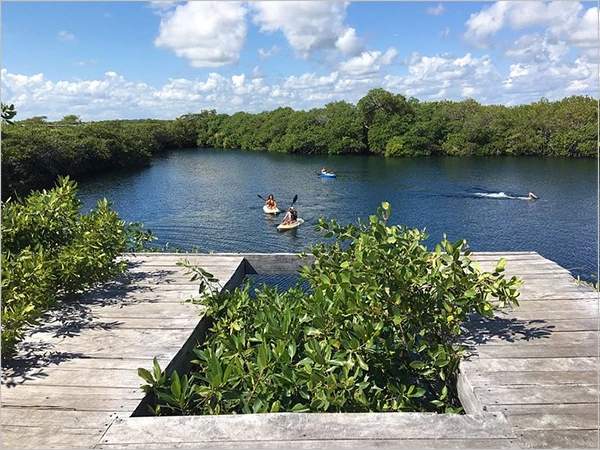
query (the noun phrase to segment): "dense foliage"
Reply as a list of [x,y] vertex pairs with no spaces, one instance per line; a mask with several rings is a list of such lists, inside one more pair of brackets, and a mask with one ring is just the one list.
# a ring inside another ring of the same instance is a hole
[[2,361],[10,358],[17,342],[22,339],[25,327],[34,323],[44,311],[62,301],[71,300],[84,290],[98,283],[104,282],[125,269],[124,263],[117,262],[117,256],[128,249],[140,249],[151,236],[138,224],[125,224],[111,208],[111,204],[105,199],[99,201],[96,208],[85,214],[80,213],[80,201],[76,198],[77,184],[68,178],[60,179],[57,186],[49,191],[35,192],[23,200],[8,199],[2,206],[1,230],[2,234],[1,268],[2,272],[1,290],[2,294],[1,316],[2,322],[1,342],[2,346]]
[[[589,97],[573,96],[553,103],[543,99],[532,104],[512,107],[479,104],[476,100],[423,102],[381,89],[372,89],[354,105],[344,101],[337,101],[309,111],[295,111],[288,107],[255,114],[239,112],[232,115],[218,114],[213,110],[204,110],[196,114],[186,114],[174,120],[107,121],[84,123],[75,115],[69,115],[57,122],[48,122],[43,115],[23,120],[2,128],[2,198],[51,186],[58,175],[70,175],[77,179],[95,172],[142,166],[150,163],[153,154],[169,149],[188,148],[217,148],[309,154],[345,154],[360,153],[386,156],[471,155],[520,155],[597,157],[597,101]],[[12,119],[15,112],[3,107],[3,118]]]
[[47,188],[54,184],[58,176],[70,176],[77,179],[84,175],[105,171],[149,165],[153,154],[161,150],[160,131],[160,123],[148,121],[137,124],[116,121],[95,123],[60,123],[49,125],[44,122],[30,119],[2,128],[2,190],[3,198],[17,194],[22,196],[26,195],[33,189]]
[[[298,286],[284,293],[264,285],[252,299],[247,285],[232,292],[214,293],[203,300],[210,326],[206,340],[194,350],[193,372],[181,376],[175,371],[168,378],[155,361],[153,372],[140,368],[139,373],[146,383],[142,388],[155,398],[150,410],[156,414],[199,414],[256,413],[286,411],[324,412],[415,411],[460,412],[455,383],[463,347],[458,343],[462,324],[472,312],[491,317],[494,305],[517,304],[519,280],[514,277],[507,281],[502,274],[504,261],[500,261],[493,272],[481,272],[470,260],[466,241],[460,240],[453,244],[444,239],[431,252],[421,243],[426,237],[422,231],[386,224],[391,207],[385,202],[367,224],[341,226],[334,221],[319,220],[319,228],[333,238],[333,244],[319,244],[311,249],[316,261],[301,270],[302,279],[311,285],[307,294]],[[198,268],[195,273],[206,281],[210,275]]]
[[1,119],[2,123],[13,124],[12,119],[16,116],[17,112],[15,109],[14,104],[6,104],[2,103],[1,106]]

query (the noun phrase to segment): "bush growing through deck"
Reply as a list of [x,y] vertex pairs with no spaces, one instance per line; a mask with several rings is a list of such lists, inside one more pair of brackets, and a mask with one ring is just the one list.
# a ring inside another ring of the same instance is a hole
[[[146,382],[142,389],[155,397],[150,408],[154,414],[213,414],[294,411],[328,412],[413,411],[461,412],[454,384],[463,348],[458,343],[462,324],[472,312],[491,317],[494,305],[517,304],[519,279],[503,277],[504,261],[500,261],[492,272],[482,272],[470,261],[465,239],[452,243],[445,238],[430,252],[421,242],[427,237],[423,231],[387,225],[391,207],[385,201],[368,223],[344,226],[320,219],[318,228],[334,241],[311,247],[316,262],[301,269],[302,278],[310,284],[311,292],[307,294],[299,286],[283,293],[264,285],[252,299],[247,285],[232,292],[213,293],[203,298],[210,327],[205,341],[194,349],[193,371],[181,377],[175,372],[168,379],[155,361],[153,373],[140,367],[139,374]],[[198,269],[195,274],[205,278],[211,275]]]

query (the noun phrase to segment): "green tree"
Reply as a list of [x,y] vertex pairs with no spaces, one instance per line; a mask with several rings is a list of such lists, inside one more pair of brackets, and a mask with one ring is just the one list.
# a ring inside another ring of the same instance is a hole
[[57,124],[64,125],[78,125],[82,123],[81,118],[77,115],[72,114],[64,116],[61,120],[60,119],[57,123]]
[[401,136],[407,132],[414,119],[414,109],[413,104],[408,102],[406,98],[400,94],[393,94],[383,89],[371,89],[364,97],[360,99],[357,105],[358,113],[363,123],[363,139],[366,139],[366,143],[370,152],[380,155],[385,155],[388,141],[395,136]]
[[344,101],[338,101],[326,104],[323,112],[325,116],[324,131],[324,138],[327,145],[328,153],[333,154],[361,153],[367,150],[362,138],[362,124],[358,112],[357,107]]
[[13,124],[12,119],[16,116],[17,112],[15,109],[14,104],[7,104],[1,103],[1,110],[2,123],[4,123]]

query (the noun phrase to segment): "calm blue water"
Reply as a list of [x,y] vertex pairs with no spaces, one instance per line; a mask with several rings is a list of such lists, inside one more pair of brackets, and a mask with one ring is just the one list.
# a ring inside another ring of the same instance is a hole
[[[534,251],[585,278],[598,273],[598,187],[597,160],[591,159],[523,158],[496,157],[390,159],[364,156],[302,156],[230,150],[191,149],[172,152],[154,161],[151,167],[134,172],[104,175],[79,184],[84,209],[88,210],[102,197],[109,199],[124,220],[143,223],[159,237],[157,244],[187,250],[196,247],[202,252],[300,252],[322,239],[322,234],[313,231],[319,217],[332,218],[344,224],[368,218],[384,200],[393,205],[390,223],[426,229],[431,246],[440,240],[445,232],[451,241],[465,237],[474,251]],[[275,229],[283,215],[273,218],[262,213],[263,202],[256,194],[266,197],[272,192],[281,207],[286,208],[296,193],[299,197],[295,205],[305,222],[299,229],[280,233]],[[337,179],[321,179],[316,176],[322,165],[337,173]],[[540,199],[536,201],[504,197],[500,192],[513,197],[526,196],[532,190]]]

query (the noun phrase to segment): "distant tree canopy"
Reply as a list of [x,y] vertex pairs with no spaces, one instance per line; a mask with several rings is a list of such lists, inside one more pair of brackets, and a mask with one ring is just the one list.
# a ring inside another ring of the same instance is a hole
[[17,113],[13,104],[6,104],[2,103],[1,106],[1,113],[2,123],[12,124],[13,123],[11,119],[16,116]]
[[[55,122],[49,122],[46,116],[37,116],[2,127],[2,197],[27,194],[29,190],[51,187],[59,174],[80,178],[98,172],[150,164],[153,155],[166,150],[189,148],[215,148],[307,154],[370,154],[391,157],[422,156],[517,155],[597,157],[597,100],[583,96],[573,96],[552,103],[545,99],[530,104],[511,107],[499,105],[481,105],[476,100],[423,102],[378,88],[370,91],[354,105],[344,101],[337,101],[306,111],[283,107],[255,114],[240,111],[232,115],[219,114],[214,110],[203,110],[199,113],[183,115],[173,120],[118,120],[94,122],[82,122],[78,115],[70,114]],[[16,113],[13,107],[2,104],[3,123],[10,123]]]

